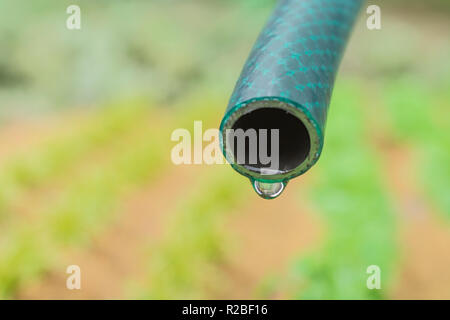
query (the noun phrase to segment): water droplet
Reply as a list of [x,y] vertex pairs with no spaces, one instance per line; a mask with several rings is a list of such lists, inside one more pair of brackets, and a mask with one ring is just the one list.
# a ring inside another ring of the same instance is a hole
[[258,195],[265,199],[273,199],[279,196],[283,191],[285,187],[285,183],[283,182],[277,182],[271,183],[261,182],[257,180],[253,181],[253,186]]

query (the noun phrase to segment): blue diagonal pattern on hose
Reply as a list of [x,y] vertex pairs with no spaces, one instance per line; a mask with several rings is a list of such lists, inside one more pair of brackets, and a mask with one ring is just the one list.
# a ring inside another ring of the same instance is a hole
[[227,112],[246,101],[261,97],[275,97],[286,98],[306,108],[319,126],[322,132],[324,131],[327,111],[338,66],[349,35],[363,0],[281,0],[256,43],[245,65],[228,105]]

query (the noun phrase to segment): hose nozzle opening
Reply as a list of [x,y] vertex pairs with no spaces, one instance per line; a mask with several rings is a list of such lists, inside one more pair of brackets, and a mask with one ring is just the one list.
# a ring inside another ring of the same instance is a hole
[[253,179],[264,181],[281,181],[289,179],[306,171],[315,161],[315,155],[319,153],[320,145],[317,130],[313,124],[302,110],[288,103],[272,99],[252,101],[243,108],[234,110],[222,125],[222,136],[224,152],[228,160],[237,171]]

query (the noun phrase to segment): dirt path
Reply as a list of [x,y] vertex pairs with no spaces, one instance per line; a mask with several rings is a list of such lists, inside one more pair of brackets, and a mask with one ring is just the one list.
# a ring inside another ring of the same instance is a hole
[[395,196],[398,208],[396,210],[402,214],[399,218],[400,230],[400,241],[402,253],[399,277],[392,293],[393,299],[450,299],[450,228],[448,224],[440,220],[441,216],[428,202],[420,185],[414,160],[416,158],[411,151],[394,146],[384,148],[384,158],[388,176],[389,185]]
[[[164,229],[165,214],[173,210],[177,202],[172,200],[182,196],[185,189],[195,178],[196,169],[178,166],[147,187],[140,190],[129,198],[125,203],[121,214],[113,226],[108,228],[94,239],[90,247],[75,251],[70,249],[63,259],[64,263],[48,274],[39,282],[20,291],[17,298],[25,299],[119,299],[124,297],[126,282],[132,276],[146,271],[142,269],[146,264],[148,244],[158,239]],[[65,283],[68,276],[65,272],[66,267],[72,264],[80,265],[82,275],[82,290],[68,290]]]
[[[258,297],[258,289],[267,276],[283,274],[293,259],[297,257],[317,243],[320,238],[320,223],[315,215],[307,205],[308,201],[301,191],[307,184],[306,180],[292,181],[282,196],[275,200],[263,200],[254,195],[250,203],[230,215],[230,219],[226,227],[236,236],[235,247],[224,268],[227,286],[222,292],[218,292],[212,297],[220,299],[253,299]],[[276,292],[272,298],[278,298]]]
[[85,120],[85,116],[75,112],[67,113],[68,114],[49,115],[43,118],[24,120],[24,119],[13,121],[0,126],[0,163],[2,163],[11,156],[27,152],[29,149],[46,142],[56,135],[61,136],[77,127]]

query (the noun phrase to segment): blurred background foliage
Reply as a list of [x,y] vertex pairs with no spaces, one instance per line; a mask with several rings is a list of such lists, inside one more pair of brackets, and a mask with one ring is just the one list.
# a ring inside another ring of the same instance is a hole
[[[445,0],[421,1],[368,1],[382,8],[382,30],[370,31],[365,27],[366,14],[362,12],[345,56],[333,95],[322,159],[308,174],[292,182],[281,199],[267,203],[251,193],[249,183],[226,166],[175,166],[170,162],[171,132],[178,127],[192,128],[193,120],[203,120],[204,129],[217,127],[239,73],[257,36],[275,4],[275,0],[234,0],[68,1],[35,0],[32,4],[10,0],[0,1],[0,297],[15,298],[266,298],[361,299],[392,298],[450,298],[449,218],[450,214],[450,162],[449,107],[450,95],[449,31],[450,2]],[[88,278],[80,293],[65,290],[65,265],[80,264]],[[82,30],[66,30],[66,8],[73,3],[81,6]],[[382,271],[382,290],[367,290],[368,265],[379,265]]]

